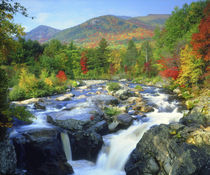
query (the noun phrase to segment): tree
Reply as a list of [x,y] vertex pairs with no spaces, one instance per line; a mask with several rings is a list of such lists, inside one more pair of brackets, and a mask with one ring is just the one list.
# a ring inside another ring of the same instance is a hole
[[82,52],[80,62],[82,73],[85,74],[88,72],[87,63],[88,58],[86,56],[86,52]]
[[123,60],[123,64],[126,70],[127,68],[127,71],[131,71],[132,65],[133,67],[136,63],[137,58],[138,54],[138,52],[134,42],[132,41],[134,40],[129,40],[127,50],[125,56]]
[[97,58],[96,62],[98,70],[98,71],[102,73],[103,72],[107,72],[108,68],[108,61],[110,50],[109,52],[108,46],[108,42],[103,38],[102,38],[97,49]]
[[[1,64],[3,60],[7,59],[7,55],[10,51],[14,49],[15,43],[13,39],[14,36],[18,37],[23,34],[23,28],[19,25],[13,23],[12,20],[14,15],[18,13],[20,13],[25,16],[27,16],[26,9],[18,3],[17,2],[11,3],[13,1],[7,0],[2,0],[0,3],[0,59],[0,64]],[[8,83],[7,77],[5,71],[0,68],[0,139],[4,139],[5,133],[6,133],[6,129],[5,127],[9,121],[9,116],[7,115],[9,112],[8,108],[9,106],[7,99],[8,85],[7,81]]]
[[20,25],[13,23],[13,19],[15,14],[20,13],[25,16],[28,16],[26,9],[17,2],[10,3],[13,1],[11,0],[2,0],[0,3],[0,55],[1,59],[0,61],[7,59],[7,56],[10,51],[15,49],[15,43],[13,39],[15,37],[19,37],[24,34],[23,29]]
[[182,86],[183,85],[187,87],[192,87],[193,85],[197,85],[198,82],[202,74],[202,68],[204,64],[202,59],[196,59],[192,52],[192,48],[189,47],[189,45],[185,45],[187,46],[181,51],[180,66],[180,70],[179,75],[176,81],[176,83],[177,83]]

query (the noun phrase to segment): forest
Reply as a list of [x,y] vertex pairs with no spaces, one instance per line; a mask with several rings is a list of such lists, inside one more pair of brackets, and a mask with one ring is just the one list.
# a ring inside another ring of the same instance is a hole
[[1,105],[6,97],[7,88],[12,88],[9,92],[9,100],[21,100],[36,97],[41,97],[63,92],[71,86],[77,86],[76,80],[91,79],[118,79],[125,78],[140,83],[145,83],[150,82],[154,84],[159,81],[169,81],[170,83],[167,87],[173,90],[178,87],[181,91],[182,95],[186,100],[199,94],[202,89],[208,88],[209,82],[209,73],[210,69],[209,65],[210,53],[209,47],[210,43],[209,33],[210,17],[210,3],[207,1],[194,2],[189,5],[185,4],[182,8],[175,8],[172,14],[166,22],[163,28],[156,28],[152,40],[142,41],[140,45],[136,46],[135,41],[129,40],[126,47],[115,48],[111,47],[108,41],[103,38],[96,46],[91,48],[79,47],[73,41],[69,43],[62,43],[58,40],[53,39],[46,43],[42,44],[36,41],[22,39],[23,29],[20,25],[12,23],[13,16],[17,13],[21,13],[27,17],[27,10],[18,3],[11,7],[6,1],[0,6],[1,14],[0,19],[1,23],[0,30],[0,38],[1,76]]

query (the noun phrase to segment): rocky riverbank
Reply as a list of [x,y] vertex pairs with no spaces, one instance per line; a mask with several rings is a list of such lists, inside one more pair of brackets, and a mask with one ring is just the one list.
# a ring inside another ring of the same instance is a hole
[[[105,81],[88,80],[75,89],[62,95],[36,99],[32,99],[14,103],[17,105],[27,105],[33,114],[37,115],[37,119],[31,124],[27,125],[23,125],[16,124],[14,130],[6,140],[0,143],[0,154],[1,158],[0,165],[0,174],[4,175],[9,174],[24,175],[37,175],[37,171],[40,175],[64,175],[73,173],[73,169],[67,160],[66,154],[63,148],[64,144],[61,138],[61,133],[66,133],[71,144],[72,156],[72,160],[79,160],[83,159],[95,162],[100,151],[103,145],[103,140],[102,136],[127,128],[132,125],[133,121],[147,122],[147,113],[154,111],[156,107],[153,101],[153,106],[144,98],[140,92],[143,88],[137,87],[134,83],[131,87],[124,79],[119,84],[119,88],[110,90]],[[209,131],[209,116],[200,112],[200,107],[194,109],[178,123],[156,126],[147,131],[137,145],[125,166],[125,170],[128,175],[151,174],[172,174],[176,175],[197,173],[204,174],[209,171],[209,142],[210,138]],[[173,101],[174,96],[170,95],[169,101]],[[165,108],[169,112],[172,110]],[[8,160],[3,162],[3,159]]]
[[135,148],[125,166],[125,170],[127,175],[169,175],[189,175],[193,174],[206,175],[210,173],[210,115],[209,110],[204,110],[205,108],[209,109],[209,97],[205,95],[202,95],[198,98],[199,102],[191,110],[188,114],[181,119],[179,123],[176,123],[168,125],[163,125],[155,126],[146,132]]

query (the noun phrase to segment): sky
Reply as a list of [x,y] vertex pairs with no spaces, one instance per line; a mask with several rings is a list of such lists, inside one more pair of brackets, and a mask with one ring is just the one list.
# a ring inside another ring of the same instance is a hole
[[133,17],[140,16],[145,16],[149,14],[169,14],[173,11],[175,6],[182,7],[186,3],[190,4],[192,2],[199,1],[197,0],[15,0],[18,2],[25,7],[26,7],[29,15],[30,16],[34,17],[34,19],[24,17],[20,15],[16,15],[13,22],[20,24],[24,27],[26,32],[27,32],[40,25],[45,25],[53,27],[59,29],[64,29],[78,25],[92,18],[105,15],[129,16]]

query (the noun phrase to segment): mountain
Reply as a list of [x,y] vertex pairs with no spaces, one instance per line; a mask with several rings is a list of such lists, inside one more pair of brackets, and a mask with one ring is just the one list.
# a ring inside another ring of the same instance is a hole
[[165,22],[170,16],[169,14],[150,14],[146,16],[133,17],[135,18],[129,19],[132,20],[137,20],[145,24],[152,26],[163,26]]
[[25,39],[27,39],[36,40],[40,42],[41,43],[42,43],[52,38],[52,36],[59,32],[60,30],[47,26],[43,25],[41,25],[39,26],[27,33],[26,32]]
[[89,20],[81,24],[74,27],[63,30],[59,32],[53,36],[53,39],[57,39],[66,42],[73,40],[78,44],[82,45],[86,47],[95,47],[101,39],[101,38],[105,38],[112,45],[121,44],[125,44],[128,40],[133,39],[137,41],[138,41],[151,38],[153,35],[153,29],[151,26],[137,20],[131,21],[133,20],[126,20],[115,16],[109,15],[105,16],[102,16],[95,18]]
[[134,17],[124,16],[119,16],[109,15],[96,17],[89,20],[79,25],[69,28],[62,30],[55,29],[50,27],[41,25],[31,31],[27,34],[25,38],[28,39],[37,40],[42,43],[48,40],[53,39],[57,39],[63,42],[73,41],[76,43],[85,47],[94,47],[98,45],[99,41],[104,37],[110,44],[115,46],[119,45],[126,44],[128,40],[132,39],[137,42],[141,42],[152,38],[154,29],[157,25],[162,27],[163,25],[170,15],[160,14],[151,14],[147,16]]

